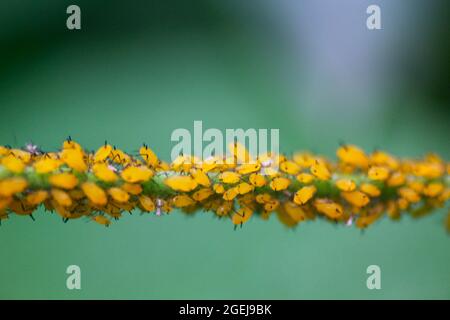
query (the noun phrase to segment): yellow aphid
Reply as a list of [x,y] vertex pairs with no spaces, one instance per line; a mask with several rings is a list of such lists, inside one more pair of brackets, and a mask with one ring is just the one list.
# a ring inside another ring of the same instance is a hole
[[72,219],[79,218],[83,216],[87,216],[91,214],[92,212],[92,208],[88,205],[78,205],[72,210],[70,218]]
[[103,206],[106,205],[107,201],[107,196],[104,190],[92,182],[84,182],[81,186],[82,191],[83,191],[89,200],[94,204],[99,206]]
[[267,176],[271,178],[279,176],[280,174],[278,170],[272,167],[268,167],[264,168],[263,172],[265,176]]
[[306,173],[299,173],[301,174],[297,175],[296,179],[300,182],[304,184],[309,184],[313,182],[314,180],[314,176],[312,174]]
[[200,159],[199,161],[198,157],[193,156],[188,158],[190,160],[185,162],[182,165],[182,171],[187,173],[188,172],[189,172],[194,165],[200,163]]
[[10,153],[10,149],[4,146],[1,146],[0,144],[0,156],[4,156],[9,154]]
[[316,160],[315,161],[311,167],[310,166],[310,170],[313,175],[321,180],[329,180],[331,176],[331,175],[327,167],[323,163]]
[[131,161],[131,157],[121,150],[114,147],[112,151],[111,152],[110,158],[116,163],[120,164],[125,165],[129,164]]
[[[286,226],[290,228],[296,226],[298,223],[298,221],[296,221],[284,210],[277,210],[276,213],[277,213],[277,217],[280,222]],[[264,212],[263,214],[266,215],[270,214],[269,212],[268,214]]]
[[341,178],[336,181],[336,186],[342,191],[350,192],[351,191],[355,190],[356,186],[355,182],[353,180],[349,179]]
[[195,204],[195,201],[190,197],[186,195],[181,194],[176,196],[173,199],[173,204],[177,207],[183,207],[190,206]]
[[21,160],[12,155],[9,155],[1,159],[1,164],[5,167],[10,171],[14,173],[19,174],[23,172],[25,167],[25,163]]
[[104,161],[110,156],[113,149],[111,145],[107,144],[104,144],[103,146],[98,149],[94,155],[94,161],[97,162],[102,162]]
[[330,200],[326,199],[316,199],[314,203],[314,205],[317,211],[324,214],[328,217],[332,219],[336,219],[342,216],[343,214],[343,210],[342,206]]
[[438,200],[442,202],[444,202],[450,199],[450,188],[445,188],[441,194],[439,195]]
[[362,168],[367,168],[369,163],[369,160],[367,156],[364,152],[364,151],[357,147],[358,146],[350,145],[346,145],[339,147],[336,153],[339,159],[344,163],[354,166]]
[[10,219],[9,218],[8,212],[7,214],[5,211],[5,210],[0,210],[0,223],[1,225],[1,221],[4,220]]
[[238,211],[234,213],[232,217],[232,221],[234,225],[239,225],[244,223],[248,221],[251,217],[253,213],[253,212],[250,208],[246,207],[243,207],[238,210]]
[[32,215],[34,209],[36,208],[33,206],[29,206],[21,200],[14,200],[9,204],[9,208],[14,212],[21,215]]
[[190,158],[186,156],[182,155],[180,155],[176,158],[175,158],[171,164],[172,169],[175,171],[180,171],[182,168],[183,164],[188,162],[191,160],[189,160]]
[[170,170],[170,166],[167,162],[161,161],[160,161],[157,168],[155,168],[159,171],[168,171]]
[[233,200],[239,193],[238,188],[234,187],[229,189],[223,193],[223,199],[229,201]]
[[172,189],[176,191],[188,192],[193,190],[197,187],[198,183],[190,176],[174,175],[165,179],[164,183]]
[[422,192],[425,187],[424,183],[420,181],[412,181],[407,184],[409,188],[413,189],[414,191],[418,193],[422,193]]
[[420,201],[420,197],[418,193],[412,189],[407,187],[403,187],[398,190],[398,194],[409,202],[414,203]]
[[388,217],[394,220],[398,220],[400,217],[400,212],[397,204],[396,201],[395,201],[392,200],[387,203],[387,207],[386,209]]
[[239,182],[240,180],[240,174],[231,171],[227,171],[220,174],[220,178],[223,183],[230,184],[234,184]]
[[361,190],[362,191],[372,197],[378,197],[381,193],[380,189],[376,186],[374,184],[368,183],[363,183],[360,188]]
[[198,184],[203,186],[205,187],[209,187],[211,184],[211,182],[207,174],[201,170],[197,169],[192,169],[191,172],[191,174],[194,179]]
[[37,173],[42,174],[48,173],[54,171],[59,168],[62,163],[60,160],[58,160],[50,158],[45,157],[45,158],[39,160],[33,164],[33,166]]
[[275,178],[271,181],[270,186],[274,191],[279,191],[284,190],[288,188],[291,182],[289,179],[282,177],[278,177],[280,178]]
[[344,199],[348,202],[356,207],[363,207],[367,205],[370,201],[370,199],[365,193],[358,191],[354,191],[350,192],[342,192],[341,194]]
[[132,183],[139,183],[148,181],[153,175],[153,171],[150,169],[144,166],[130,166],[128,167],[122,171],[121,175],[123,179],[127,182]]
[[401,210],[406,210],[408,208],[409,204],[409,202],[404,198],[399,198],[397,201],[398,208]]
[[101,225],[105,225],[103,226],[108,227],[110,224],[111,223],[109,219],[101,215],[97,215],[93,217],[92,220]]
[[120,203],[124,203],[128,201],[130,197],[128,193],[122,189],[118,187],[112,187],[108,189],[108,194],[116,201]]
[[315,159],[314,158],[311,154],[302,152],[298,153],[296,153],[293,155],[293,159],[295,163],[297,163],[300,167],[305,168],[311,167],[314,163]]
[[12,198],[11,197],[3,198],[4,197],[0,198],[0,213],[7,207],[12,200]]
[[266,180],[265,177],[260,174],[256,173],[254,173],[249,176],[249,181],[253,186],[257,187],[261,187],[265,185],[266,184]]
[[99,179],[105,182],[114,182],[119,178],[116,174],[107,164],[103,163],[98,163],[94,165],[92,169],[95,176]]
[[261,193],[263,194],[258,194],[255,198],[256,202],[261,203],[259,204],[263,204],[270,201],[272,199],[270,195],[267,193]]
[[230,152],[234,159],[236,159],[238,163],[252,163],[253,161],[252,157],[248,151],[245,147],[245,146],[240,143],[231,143],[230,142],[229,147]]
[[62,149],[65,150],[75,149],[76,150],[82,150],[82,149],[81,145],[74,141],[69,137],[69,139],[66,139],[63,143]]
[[78,183],[78,180],[75,175],[65,172],[63,173],[55,174],[49,177],[49,181],[51,185],[58,188],[67,189],[72,189],[76,187]]
[[33,206],[27,207],[22,201],[18,200],[14,200],[9,203],[9,209],[10,209],[15,213],[21,215],[29,215],[33,213],[34,207]]
[[51,191],[51,195],[56,202],[60,205],[64,207],[68,207],[72,205],[72,200],[67,192],[64,191],[59,189],[52,189]]
[[225,189],[223,185],[221,184],[214,184],[213,189],[215,193],[222,194],[225,192]]
[[201,165],[201,169],[202,169],[204,173],[207,173],[212,170],[216,168],[217,166],[218,159],[214,158],[211,158],[204,160]]
[[428,197],[435,197],[439,195],[444,189],[444,185],[441,183],[434,182],[436,183],[431,183],[426,186],[423,191],[424,192],[422,193]]
[[280,203],[277,199],[272,199],[264,204],[264,210],[268,212],[271,212],[277,209]]
[[252,191],[253,191],[254,187],[252,185],[245,182],[242,182],[244,183],[240,183],[236,188],[238,189],[239,194],[244,195],[242,194],[246,194]]
[[243,175],[252,173],[257,172],[261,169],[261,164],[259,163],[246,163],[248,164],[243,164],[236,168],[236,170],[238,173]]
[[42,156],[40,157],[48,158],[56,160],[60,160],[60,153],[54,152],[48,152],[46,153]]
[[[263,220],[268,220],[272,214],[274,212],[270,212],[264,211],[260,213],[259,217]],[[277,210],[280,211],[282,210]]]
[[382,151],[375,151],[371,156],[370,160],[372,165],[383,166],[388,166],[391,170],[396,170],[399,166],[398,160],[394,158],[394,157],[387,153]]
[[287,174],[296,175],[300,170],[301,169],[299,165],[292,161],[285,161],[280,164],[280,169]]
[[25,199],[29,205],[36,206],[39,204],[40,204],[46,200],[48,196],[48,192],[44,190],[38,190],[36,191],[31,193],[27,195]]
[[158,163],[158,158],[154,152],[149,148],[145,145],[144,145],[140,148],[139,152],[140,156],[145,160],[148,165],[152,166],[156,166]]
[[139,195],[139,202],[141,206],[144,211],[150,212],[155,210],[155,205],[152,199],[149,197],[145,195],[141,195],[140,197]]
[[236,168],[237,164],[237,159],[236,159],[233,157],[226,157],[224,160],[224,162],[221,167],[222,170],[231,169]]
[[368,177],[373,180],[382,181],[386,180],[388,178],[389,174],[389,169],[385,167],[379,166],[374,166],[370,168],[368,172]]
[[5,197],[9,197],[14,195],[14,194],[22,192],[26,188],[28,184],[26,180],[24,178],[20,177],[11,177],[0,181],[0,196]]
[[27,151],[19,149],[11,149],[9,153],[13,155],[15,157],[21,160],[25,163],[28,164],[31,160],[31,154]]
[[78,189],[74,189],[69,191],[68,192],[70,196],[73,200],[80,200],[86,197],[82,190]]
[[274,154],[273,156],[272,154],[273,165],[278,166],[280,166],[280,164],[287,161],[287,157],[285,155],[281,154]]
[[248,193],[244,195],[240,197],[239,196],[238,203],[242,206],[248,206],[252,208],[253,210],[255,197],[252,193]]
[[382,216],[382,211],[377,211],[377,212],[367,215],[363,216],[359,216],[356,221],[356,223],[355,223],[358,228],[363,229],[374,223],[376,221]]
[[307,218],[306,217],[304,210],[299,206],[297,204],[290,201],[286,201],[283,206],[285,211],[294,221],[298,222],[303,221]]
[[121,187],[122,189],[128,193],[133,195],[137,195],[141,194],[143,189],[142,189],[141,185],[137,184],[128,183],[124,183]]
[[232,207],[232,201],[224,201],[217,207],[215,211],[218,216],[222,216],[226,215],[231,211]]
[[82,172],[86,171],[87,167],[87,166],[84,160],[84,156],[82,151],[77,149],[64,149],[61,154],[61,158],[65,164],[74,170],[81,172]]
[[193,199],[197,201],[202,201],[208,198],[215,193],[214,192],[214,191],[209,188],[203,188],[195,192],[192,196]]
[[399,172],[394,172],[389,178],[387,181],[387,185],[391,187],[397,187],[404,184],[406,180],[406,179],[403,173]]
[[295,193],[294,197],[294,201],[296,204],[303,205],[307,203],[314,195],[316,193],[317,189],[315,186],[305,186],[303,187]]
[[444,172],[445,170],[444,166],[440,163],[434,162],[421,162],[423,163],[419,163],[414,166],[414,173],[418,176],[432,179],[440,177]]

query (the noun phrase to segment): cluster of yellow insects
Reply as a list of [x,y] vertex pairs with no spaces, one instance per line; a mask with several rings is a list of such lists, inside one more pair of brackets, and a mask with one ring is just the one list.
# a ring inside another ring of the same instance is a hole
[[[113,219],[118,220],[124,213],[139,209],[142,213],[169,214],[174,207],[187,214],[193,214],[200,211],[210,211],[220,218],[228,218],[235,226],[241,226],[254,216],[268,220],[273,213],[283,224],[292,227],[306,220],[324,219],[331,222],[365,228],[385,215],[393,219],[398,219],[406,213],[414,217],[424,216],[435,208],[445,206],[450,196],[450,165],[434,154],[430,154],[419,160],[400,159],[382,151],[375,151],[369,155],[355,145],[341,145],[336,152],[338,160],[333,162],[323,157],[306,152],[295,153],[290,157],[270,153],[253,158],[241,144],[235,143],[230,146],[230,153],[225,157],[211,157],[200,162],[195,156],[181,155],[170,163],[160,160],[149,147],[144,144],[136,155],[131,155],[106,143],[95,152],[87,152],[75,141],[68,138],[58,152],[43,152],[33,145],[28,145],[22,149],[0,146],[0,221],[12,214],[31,216],[41,204],[48,211],[57,213],[64,221],[84,217],[102,225],[109,226]],[[445,219],[445,226],[450,230],[450,211]]]

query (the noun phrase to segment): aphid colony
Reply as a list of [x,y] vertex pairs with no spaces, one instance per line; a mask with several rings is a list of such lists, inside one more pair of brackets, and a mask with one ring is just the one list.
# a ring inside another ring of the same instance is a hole
[[[337,151],[338,162],[331,162],[324,157],[305,152],[296,153],[290,158],[283,155],[266,154],[253,159],[245,153],[246,163],[238,162],[242,155],[236,151],[246,152],[243,146],[231,145],[231,159],[212,157],[202,161],[188,155],[180,155],[170,164],[160,160],[151,149],[144,145],[139,149],[139,154],[131,155],[106,143],[95,152],[87,152],[75,141],[68,138],[58,152],[43,152],[34,146],[18,149],[0,146],[0,221],[13,214],[33,217],[33,213],[41,204],[47,211],[56,212],[65,221],[85,217],[102,225],[109,226],[112,219],[119,219],[124,212],[131,212],[136,209],[144,213],[152,212],[158,215],[170,213],[173,208],[180,208],[185,214],[192,214],[202,211],[212,211],[217,217],[229,219],[236,226],[241,226],[255,215],[267,220],[273,214],[285,225],[292,227],[304,221],[319,218],[332,222],[364,228],[386,215],[395,220],[407,213],[414,217],[424,216],[435,208],[444,206],[450,197],[450,166],[433,153],[419,160],[399,159],[385,152],[376,151],[369,155],[354,145],[341,145]],[[446,227],[450,230],[450,212],[446,219]]]

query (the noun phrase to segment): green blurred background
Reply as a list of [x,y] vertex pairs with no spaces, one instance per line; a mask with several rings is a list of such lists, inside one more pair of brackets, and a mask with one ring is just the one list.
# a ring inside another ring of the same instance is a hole
[[[5,0],[0,3],[0,144],[18,146],[32,141],[46,150],[57,149],[68,134],[89,149],[95,149],[106,140],[132,153],[145,141],[164,159],[169,159],[172,146],[170,135],[175,128],[193,128],[193,120],[202,120],[205,128],[280,128],[280,149],[285,152],[306,149],[332,157],[339,141],[358,144],[369,151],[380,147],[400,156],[416,157],[432,150],[449,160],[449,1],[338,1],[212,1],[21,1]],[[42,210],[35,214],[36,220],[14,216],[0,227],[0,298],[63,299],[93,298],[206,299],[230,299],[387,298],[450,299],[450,238],[445,232],[442,222],[447,211],[443,209],[418,221],[405,217],[399,222],[382,220],[362,234],[359,230],[316,222],[301,224],[296,230],[288,230],[273,217],[267,222],[255,219],[235,233],[231,224],[201,212],[192,218],[175,212],[169,216],[128,215],[107,229],[80,219],[66,224]],[[382,11],[382,30],[370,31],[366,28],[366,9],[369,4],[379,4]],[[66,27],[66,9],[71,3],[81,6],[82,30],[70,32]],[[82,291],[66,289],[66,267],[71,264],[80,265],[82,274]],[[366,267],[372,264],[380,265],[382,272],[382,290],[367,290],[366,285]]]

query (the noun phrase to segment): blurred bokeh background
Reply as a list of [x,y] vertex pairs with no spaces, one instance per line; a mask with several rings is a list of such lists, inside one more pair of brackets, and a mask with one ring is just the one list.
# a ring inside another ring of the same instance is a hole
[[[194,120],[202,120],[205,128],[280,128],[280,149],[285,152],[306,149],[332,157],[340,141],[357,144],[369,151],[379,147],[400,156],[415,157],[432,150],[448,160],[450,155],[449,38],[449,3],[445,0],[426,1],[412,0],[344,0],[181,1],[106,1],[2,0],[0,6],[0,145],[21,146],[31,141],[46,150],[57,149],[68,135],[91,150],[96,148],[106,140],[128,151],[134,151],[145,141],[163,158],[169,159],[171,147],[170,134],[176,128],[192,128]],[[231,224],[201,213],[191,218],[175,212],[169,216],[127,216],[107,229],[82,220],[65,224],[42,210],[35,215],[36,223],[29,218],[13,217],[0,227],[0,298],[101,298],[200,299],[411,298],[450,298],[450,238],[443,229],[444,209],[419,221],[406,217],[399,222],[383,220],[365,232],[318,222],[301,224],[296,230],[285,229],[274,217],[268,222],[253,220],[241,230],[234,232]],[[82,272],[82,291],[67,291],[65,268],[71,264],[80,265]],[[381,6],[382,30],[369,31],[366,27],[366,9],[371,3]],[[382,272],[382,290],[366,289],[366,267],[371,264],[380,265]],[[66,7],[71,4],[80,5],[82,30],[71,31],[66,28]]]

